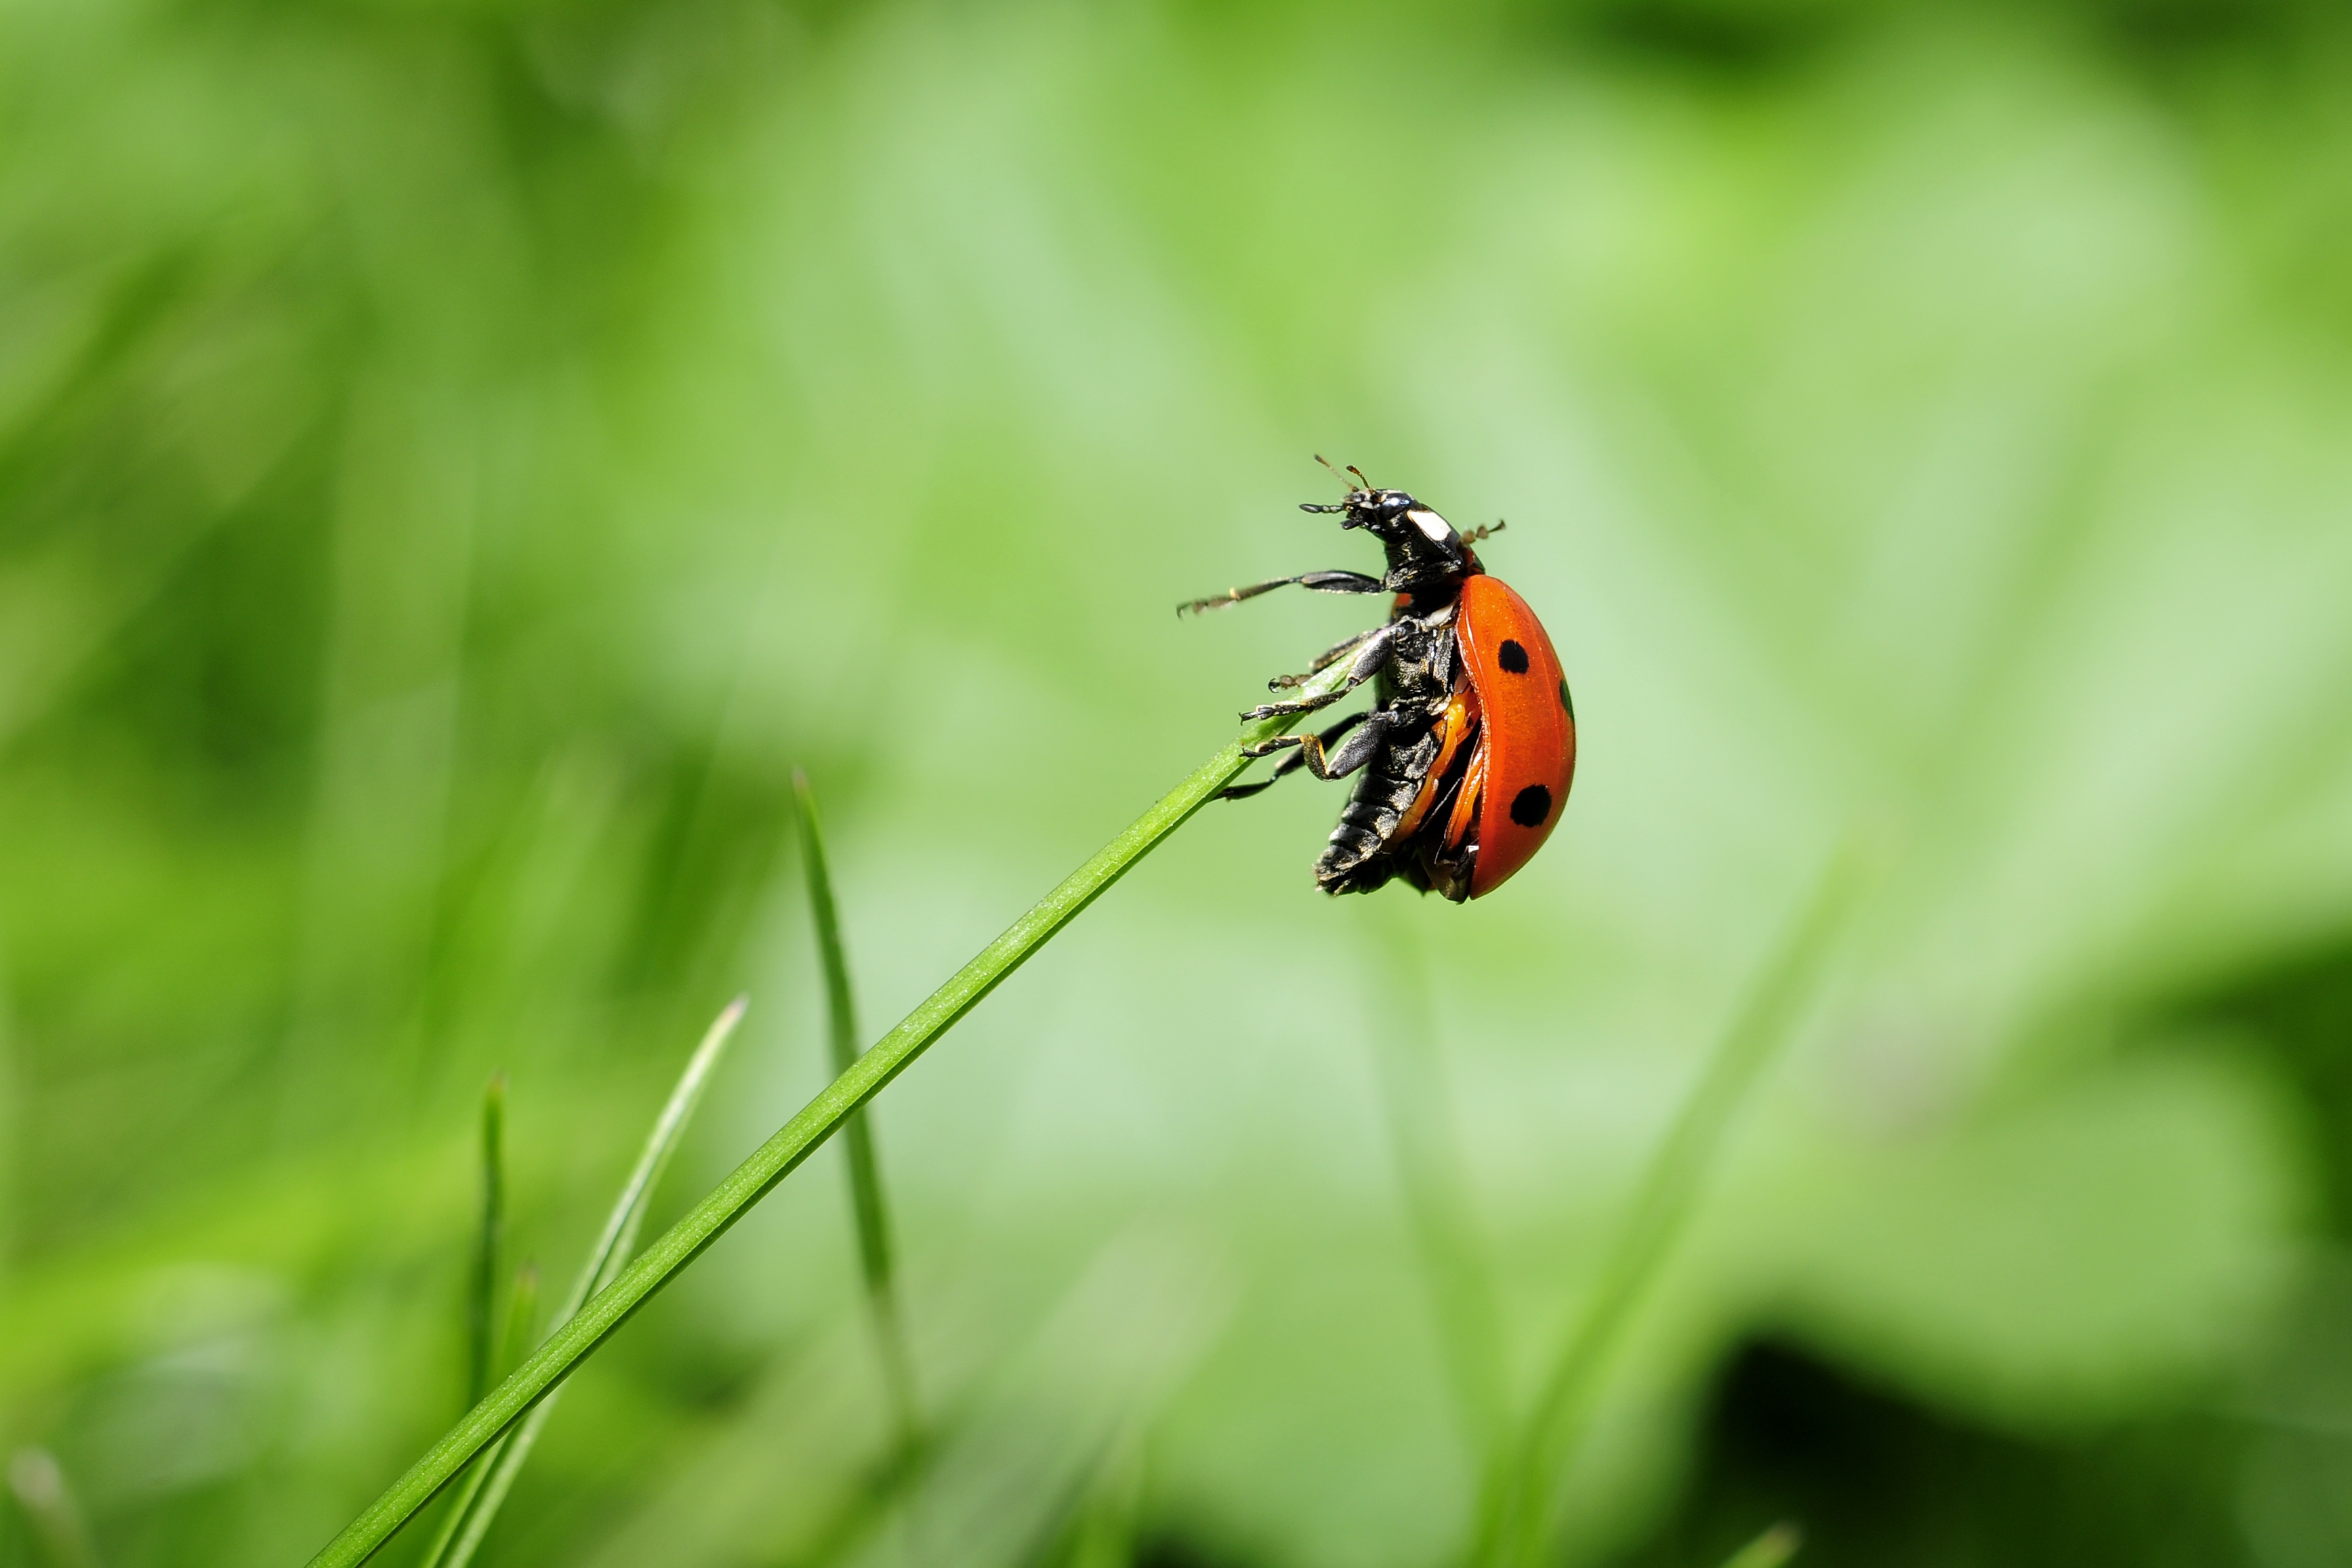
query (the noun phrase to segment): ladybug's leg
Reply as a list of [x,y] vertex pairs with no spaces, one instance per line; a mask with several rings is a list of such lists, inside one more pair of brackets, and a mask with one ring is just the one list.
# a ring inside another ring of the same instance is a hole
[[1343,687],[1306,698],[1287,700],[1262,704],[1243,713],[1240,717],[1245,721],[1255,721],[1270,718],[1310,713],[1340,700],[1349,694],[1349,687]]
[[1378,753],[1399,719],[1388,710],[1374,710],[1360,716],[1364,722],[1337,750],[1327,754],[1325,748],[1339,734],[1354,726],[1344,723],[1323,734],[1279,735],[1247,750],[1261,756],[1281,748],[1296,746],[1298,753],[1276,770],[1276,777],[1295,762],[1325,782],[1336,781],[1361,768]]
[[1310,712],[1340,700],[1356,687],[1371,679],[1389,659],[1395,647],[1398,630],[1396,623],[1389,623],[1374,630],[1355,647],[1356,657],[1345,682],[1336,689],[1315,696],[1265,703],[1241,715],[1244,721],[1256,721],[1273,717]]
[[1301,674],[1277,676],[1268,682],[1269,690],[1293,689],[1305,683],[1378,634],[1384,628],[1374,626],[1354,635],[1334,645],[1317,657],[1307,671]]
[[[1247,784],[1232,786],[1221,791],[1217,798],[1230,800],[1247,798],[1270,787],[1280,779],[1306,765],[1303,747],[1276,765],[1265,779]],[[1312,737],[1323,749],[1332,746],[1344,735],[1370,718],[1372,710],[1350,714]],[[1249,748],[1249,754],[1262,756],[1302,738],[1285,737],[1277,741]]]
[[1297,584],[1318,592],[1349,594],[1370,594],[1387,591],[1384,580],[1353,572],[1335,570],[1316,572],[1232,588],[1221,595],[1180,604],[1177,614],[1226,607],[1285,585]]

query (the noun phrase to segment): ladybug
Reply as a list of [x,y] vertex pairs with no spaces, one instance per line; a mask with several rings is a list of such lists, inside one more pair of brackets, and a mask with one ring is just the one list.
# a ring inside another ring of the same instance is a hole
[[1384,576],[1326,570],[1255,584],[1179,606],[1179,615],[1229,606],[1288,584],[1324,593],[1393,595],[1387,621],[1328,648],[1304,674],[1276,677],[1269,689],[1292,690],[1344,659],[1349,662],[1345,684],[1325,694],[1267,702],[1242,715],[1245,721],[1315,712],[1371,680],[1376,703],[1317,733],[1281,734],[1246,749],[1253,758],[1292,750],[1266,780],[1224,789],[1220,798],[1244,799],[1301,766],[1323,781],[1361,773],[1314,872],[1327,893],[1370,892],[1393,879],[1458,902],[1493,891],[1532,858],[1554,827],[1570,789],[1577,751],[1574,715],[1568,684],[1550,639],[1524,599],[1484,570],[1472,546],[1504,525],[1459,533],[1441,515],[1403,490],[1376,488],[1350,464],[1343,502],[1302,504],[1306,512],[1339,514],[1342,529],[1362,529],[1381,542],[1388,563]]

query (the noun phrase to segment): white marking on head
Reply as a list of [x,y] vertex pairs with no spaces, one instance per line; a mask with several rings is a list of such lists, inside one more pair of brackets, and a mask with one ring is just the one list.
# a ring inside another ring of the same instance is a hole
[[1451,526],[1441,515],[1425,508],[1416,508],[1407,511],[1407,517],[1432,542],[1444,542],[1453,537],[1454,532]]

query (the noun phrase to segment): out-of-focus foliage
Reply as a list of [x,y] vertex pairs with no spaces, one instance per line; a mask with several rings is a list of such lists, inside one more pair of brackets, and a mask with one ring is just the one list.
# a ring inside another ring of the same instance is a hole
[[[2352,919],[2352,41],[2326,8],[2274,1],[1504,0],[1481,7],[497,0],[6,0],[0,7],[0,900],[7,1172],[0,1393],[8,1441],[54,1451],[109,1564],[299,1562],[434,1436],[461,1405],[470,1106],[493,1068],[510,1073],[509,1235],[565,1277],[696,1028],[739,985],[756,1010],[674,1187],[711,1180],[821,1081],[823,1013],[784,823],[795,761],[824,788],[865,1014],[886,1023],[1229,733],[1232,711],[1360,618],[1360,605],[1281,599],[1180,625],[1177,599],[1365,553],[1289,503],[1328,495],[1318,448],[1472,521],[1509,517],[1487,560],[1542,611],[1575,680],[1585,758],[1563,829],[1531,869],[1476,908],[1324,901],[1304,874],[1337,801],[1307,783],[1202,816],[892,1089],[877,1110],[936,1462],[879,1501],[868,1470],[887,1442],[834,1160],[800,1174],[581,1376],[487,1549],[492,1563],[1121,1562],[1129,1550],[1301,1566],[1437,1563],[1462,1539],[1479,1449],[1551,1352],[1644,1152],[1834,842],[1858,831],[1880,865],[1842,966],[1620,1364],[1570,1485],[1561,1550],[1591,1562],[1661,1540],[1683,1498],[1732,1499],[1700,1429],[1715,1370],[1765,1334],[1946,1422],[2062,1445],[2193,1416],[2222,1552],[2294,1568],[2352,1549],[2352,1349],[2340,1310],[2346,1021],[2327,962]],[[1399,1171],[1458,1186],[1450,1247],[1416,1246]],[[1433,1031],[1378,1047],[1404,962],[1428,971]],[[1714,1561],[1769,1521],[1727,1504],[1669,1558]],[[1400,1163],[1396,1125],[1444,1132]]]

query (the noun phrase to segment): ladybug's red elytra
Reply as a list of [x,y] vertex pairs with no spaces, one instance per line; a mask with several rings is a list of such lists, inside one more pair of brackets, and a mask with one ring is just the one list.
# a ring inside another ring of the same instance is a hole
[[1252,757],[1294,749],[1265,780],[1222,791],[1228,800],[1254,795],[1300,766],[1324,781],[1362,773],[1314,873],[1327,893],[1370,891],[1395,879],[1457,902],[1492,891],[1530,859],[1551,832],[1570,790],[1576,758],[1576,725],[1568,684],[1550,639],[1524,599],[1484,570],[1472,546],[1503,526],[1460,534],[1440,515],[1403,490],[1377,489],[1351,464],[1344,502],[1303,505],[1304,511],[1340,514],[1342,528],[1361,528],[1381,541],[1388,562],[1384,576],[1329,570],[1258,583],[1180,606],[1179,613],[1224,607],[1289,584],[1328,593],[1393,595],[1389,619],[1326,650],[1304,674],[1275,678],[1273,691],[1294,690],[1344,659],[1349,661],[1345,683],[1327,693],[1265,703],[1242,715],[1246,721],[1307,713],[1334,703],[1368,680],[1374,682],[1375,704],[1317,733],[1282,734],[1249,748]]

